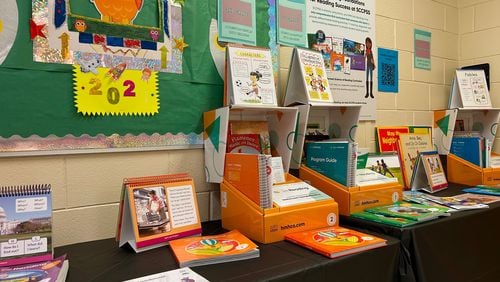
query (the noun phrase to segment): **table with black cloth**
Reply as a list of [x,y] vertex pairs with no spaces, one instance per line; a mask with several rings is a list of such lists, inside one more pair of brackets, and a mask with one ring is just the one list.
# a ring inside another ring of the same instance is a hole
[[[341,216],[340,221],[341,225],[362,227],[371,231],[388,235],[399,239],[401,244],[401,253],[399,271],[401,281],[500,281],[500,202],[496,202],[489,205],[488,209],[471,210],[455,212],[451,216],[404,228],[403,229],[351,217]],[[451,184],[448,189],[433,194],[437,196],[450,196],[462,193],[465,186]]]
[[[192,269],[210,281],[394,281],[398,279],[398,263],[400,255],[400,242],[396,239],[389,236],[371,233],[387,240],[387,246],[333,259],[327,258],[307,249],[285,241],[268,244],[259,244],[260,258],[194,267]],[[169,246],[162,247],[136,254],[130,247],[119,248],[114,239],[105,239],[96,241],[59,247],[54,250],[56,256],[66,253],[69,258],[69,269],[67,281],[121,281],[179,268]],[[219,221],[203,223],[203,235],[216,234],[224,232]],[[366,230],[355,228],[360,231]]]

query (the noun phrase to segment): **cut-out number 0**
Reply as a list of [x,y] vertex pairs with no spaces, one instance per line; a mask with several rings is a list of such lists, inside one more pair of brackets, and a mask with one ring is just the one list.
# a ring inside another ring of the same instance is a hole
[[[118,89],[114,87],[110,87],[107,92],[107,96],[108,102],[114,105],[119,103],[120,98],[120,94]],[[123,94],[124,97],[135,97],[136,93],[134,92],[135,88],[135,84],[132,80],[127,80],[123,82],[123,86],[128,87],[126,88]],[[92,95],[102,95],[102,91],[100,89],[102,85],[100,79],[98,78],[92,78],[89,80],[89,84],[96,84],[89,91],[91,96]]]

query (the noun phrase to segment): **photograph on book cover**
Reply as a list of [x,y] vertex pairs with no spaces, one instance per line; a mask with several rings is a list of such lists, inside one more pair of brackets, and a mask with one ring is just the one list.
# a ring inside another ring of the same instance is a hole
[[165,190],[163,186],[156,186],[158,187],[139,188],[134,190],[133,194],[134,196],[135,211],[137,220],[137,226],[139,233],[139,237],[145,237],[160,233],[169,232],[171,229],[171,225],[168,212],[168,206],[167,206]]

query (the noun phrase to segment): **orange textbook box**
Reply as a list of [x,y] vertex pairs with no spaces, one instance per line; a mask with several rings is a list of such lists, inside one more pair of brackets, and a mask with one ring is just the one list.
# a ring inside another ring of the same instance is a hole
[[[291,232],[295,232],[324,227],[338,225],[338,204],[331,198],[308,203],[299,204],[283,207],[279,207],[275,205],[271,208],[262,208],[247,197],[234,186],[225,180],[221,183],[221,215],[223,228],[230,230],[237,229],[251,239],[263,243],[270,243],[284,240],[284,235]],[[286,179],[288,183],[299,182],[300,180],[286,173]]]
[[453,154],[447,154],[447,173],[448,181],[454,183],[474,186],[482,184],[483,185],[495,185],[500,184],[500,168],[482,168]]
[[304,180],[328,195],[334,198],[339,207],[339,214],[347,216],[355,212],[360,212],[367,208],[396,202],[402,198],[402,186],[397,182],[372,185],[360,187],[347,187],[303,165],[299,168],[299,175],[300,179]]

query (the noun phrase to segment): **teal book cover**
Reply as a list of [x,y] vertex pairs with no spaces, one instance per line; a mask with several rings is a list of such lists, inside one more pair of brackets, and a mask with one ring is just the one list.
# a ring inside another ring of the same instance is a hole
[[355,218],[359,218],[365,220],[384,224],[397,227],[405,227],[417,224],[419,222],[417,221],[401,217],[394,217],[386,216],[381,214],[377,214],[363,211],[363,212],[352,213],[351,216]]
[[420,204],[412,203],[400,202],[395,204],[368,208],[364,210],[367,212],[385,215],[385,216],[396,217],[404,218],[416,221],[425,221],[434,219],[440,216],[446,216],[450,215],[447,208],[443,208],[439,207]]
[[348,182],[349,166],[351,165],[349,158],[350,145],[348,141],[325,141],[321,142],[310,142],[306,144],[306,165],[310,168],[339,183],[346,186],[353,186]]
[[474,187],[463,189],[463,191],[468,193],[483,194],[487,195],[500,196],[500,188],[495,188],[478,186],[476,187]]

